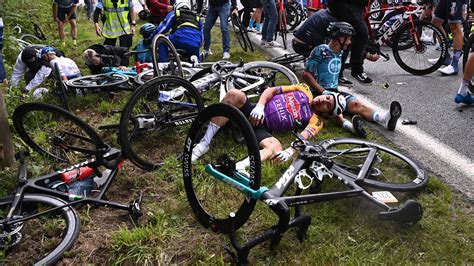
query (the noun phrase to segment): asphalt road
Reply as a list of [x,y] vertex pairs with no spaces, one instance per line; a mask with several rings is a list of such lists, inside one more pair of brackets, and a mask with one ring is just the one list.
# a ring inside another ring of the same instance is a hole
[[[474,106],[458,105],[454,103],[454,98],[462,78],[461,72],[456,76],[443,76],[438,72],[423,76],[416,76],[406,72],[398,66],[393,58],[388,61],[366,62],[364,66],[367,73],[374,81],[372,85],[364,86],[354,81],[354,85],[351,89],[341,88],[341,90],[349,92],[377,107],[388,109],[391,101],[396,100],[400,102],[404,111],[395,131],[389,132],[380,127],[374,125],[370,126],[375,129],[393,142],[412,157],[419,161],[425,168],[440,176],[455,188],[465,194],[470,201],[474,201]],[[292,34],[288,34],[287,50],[276,48],[266,48],[263,50],[273,56],[277,56],[293,52],[291,45]],[[259,45],[261,36],[251,32],[251,39],[255,45]],[[404,125],[400,123],[404,118],[418,121],[417,125]],[[345,76],[351,78],[349,70],[345,70]],[[389,89],[383,89],[383,85],[388,81]],[[391,57],[391,51],[387,50]],[[280,37],[277,41],[282,41]]]

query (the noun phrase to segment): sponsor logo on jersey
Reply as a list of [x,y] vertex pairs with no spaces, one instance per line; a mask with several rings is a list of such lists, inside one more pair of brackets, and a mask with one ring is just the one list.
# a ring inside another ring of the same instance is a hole
[[296,99],[294,93],[289,93],[285,95],[286,105],[286,107],[288,111],[292,116],[295,120],[300,120],[300,111],[301,107],[299,102]]

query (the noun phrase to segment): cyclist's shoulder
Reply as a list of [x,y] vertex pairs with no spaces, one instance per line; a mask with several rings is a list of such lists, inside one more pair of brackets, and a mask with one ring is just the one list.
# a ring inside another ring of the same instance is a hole
[[308,99],[312,100],[313,97],[312,94],[308,85],[304,83],[299,83],[297,84],[280,87],[280,89],[278,90],[280,94],[297,91],[300,92],[305,95]]

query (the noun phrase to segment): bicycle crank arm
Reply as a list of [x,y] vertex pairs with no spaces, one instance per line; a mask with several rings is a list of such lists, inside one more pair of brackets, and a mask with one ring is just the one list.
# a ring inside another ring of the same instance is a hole
[[398,222],[404,224],[413,224],[417,222],[421,219],[423,215],[423,211],[422,207],[419,203],[414,200],[409,199],[401,205],[399,208],[391,209],[385,212],[380,212],[378,216],[380,220],[385,220]]
[[380,56],[384,58],[384,61],[389,61],[390,59],[390,57],[388,53],[379,52]]

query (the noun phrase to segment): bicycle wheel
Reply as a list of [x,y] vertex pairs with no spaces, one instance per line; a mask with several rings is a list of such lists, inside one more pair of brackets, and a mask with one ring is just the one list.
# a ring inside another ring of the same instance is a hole
[[297,9],[292,5],[287,3],[286,5],[285,3],[286,14],[286,18],[289,28],[290,31],[294,30],[299,24],[300,23],[299,16]]
[[[18,205],[13,217],[11,225],[6,225],[0,235],[0,245],[3,252],[6,253],[3,263],[8,264],[30,265],[34,263],[37,265],[51,265],[61,259],[64,252],[71,248],[79,236],[80,224],[80,220],[78,215],[72,207],[61,208],[55,211],[29,219],[28,217],[37,213],[43,212],[67,204],[62,200],[47,195],[31,194],[25,194],[23,198]],[[6,215],[9,211],[13,200],[12,196],[0,199],[0,208],[1,212],[0,219],[3,225]],[[15,220],[26,218],[27,220],[15,222]]]
[[65,163],[64,166],[69,166],[72,164],[81,162],[94,156],[99,149],[107,147],[95,131],[88,125],[78,117],[56,106],[43,103],[26,103],[16,108],[13,114],[13,124],[21,139],[30,147],[47,158],[52,159],[60,163]]
[[154,70],[150,69],[142,72],[134,77],[134,83],[138,85],[139,86],[144,84],[150,80],[154,77]]
[[275,63],[282,65],[286,67],[291,66],[293,63],[304,62],[304,56],[296,53],[291,53],[289,54],[285,54],[281,56],[270,59],[269,61]]
[[28,34],[23,34],[18,38],[21,40],[27,42],[31,44],[39,44],[41,43],[41,39],[40,39],[34,35]]
[[66,81],[66,85],[70,88],[76,89],[110,89],[116,87],[125,83],[129,80],[129,77],[125,75],[112,73],[106,73],[102,74],[99,74],[79,77]]
[[[369,153],[368,148],[376,148],[376,156],[372,164],[367,177],[362,181],[365,185],[376,188],[397,191],[410,191],[419,189],[427,185],[428,178],[424,170],[415,161],[399,152],[379,144],[356,139],[350,139],[341,138],[337,139],[330,139],[320,143],[323,147],[327,149],[329,156],[335,156],[332,160],[334,163],[333,169],[352,178],[356,178]],[[343,155],[339,153],[346,151]]]
[[126,157],[139,167],[146,170],[152,170],[161,166],[165,157],[174,151],[169,148],[170,143],[176,144],[183,143],[188,126],[194,119],[199,111],[204,108],[201,96],[190,82],[182,78],[173,76],[166,76],[152,79],[137,89],[126,104],[121,115],[119,131],[119,139]]
[[[392,49],[395,60],[401,68],[410,73],[416,75],[425,75],[436,71],[443,63],[448,51],[448,44],[446,36],[433,24],[426,21],[414,20],[412,29],[412,23],[406,23],[400,27],[394,35],[393,40],[393,45]],[[439,42],[440,47],[439,51],[434,45],[427,45],[421,41],[421,35],[431,36]],[[427,61],[434,58],[439,60],[434,65]],[[406,38],[407,34],[412,37],[410,39]]]
[[[261,166],[258,144],[254,133],[248,121],[241,112],[234,107],[220,103],[208,107],[201,112],[192,124],[185,142],[183,158],[183,179],[188,201],[199,222],[206,228],[210,227],[215,232],[228,233],[231,226],[229,216],[231,212],[235,213],[234,226],[236,230],[243,225],[250,216],[256,204],[256,200],[246,196],[230,185],[214,178],[205,170],[206,166],[211,165],[219,172],[233,178],[245,176],[248,180],[248,185],[256,191],[260,186]],[[233,128],[243,137],[244,141],[240,142],[233,141],[231,136],[222,127],[214,136],[207,152],[199,160],[192,161],[192,152],[195,145],[200,142],[206,131],[211,120],[229,119],[228,123],[234,124]],[[249,157],[250,169],[237,169],[235,163]]]
[[[171,42],[166,36],[161,34],[157,34],[152,41],[152,51],[153,67],[155,76],[160,76],[171,75],[176,76],[183,77],[183,73],[181,61],[179,55],[176,50],[174,46]],[[167,49],[168,59],[160,59],[160,47]]]
[[232,14],[231,16],[232,28],[236,36],[236,38],[240,46],[244,52],[247,52],[247,44],[245,39],[244,38],[244,30],[241,23],[240,24],[240,20],[237,15]]
[[[381,9],[382,7],[382,3],[381,5],[382,0],[372,0],[370,6],[370,12]],[[379,12],[375,12],[370,15],[370,17],[372,20],[376,20],[380,21],[384,16],[385,12],[381,11]]]
[[251,77],[237,77],[234,75],[230,75],[226,82],[226,90],[229,90],[233,88],[240,89],[244,89],[248,86],[255,82],[254,77],[260,77],[264,78],[265,82],[253,90],[245,91],[245,92],[249,98],[260,95],[266,88],[271,87],[286,85],[297,84],[299,83],[297,76],[289,69],[279,64],[271,62],[263,61],[255,61],[244,65],[239,72],[251,75]]

